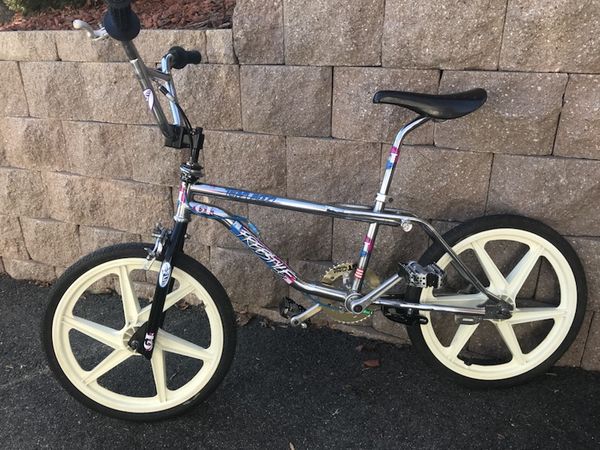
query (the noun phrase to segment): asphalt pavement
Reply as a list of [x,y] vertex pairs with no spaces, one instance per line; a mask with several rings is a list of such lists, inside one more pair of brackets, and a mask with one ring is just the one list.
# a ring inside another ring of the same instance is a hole
[[[40,323],[47,300],[49,288],[0,276],[0,445],[6,449],[51,448],[101,449],[168,448],[282,449],[353,448],[600,448],[600,374],[577,369],[557,368],[525,385],[501,390],[475,391],[460,387],[433,373],[410,348],[374,342],[326,329],[309,328],[304,330],[264,325],[259,318],[238,329],[238,347],[233,367],[222,385],[210,398],[191,413],[176,419],[157,423],[133,423],[112,419],[86,409],[67,394],[52,377],[46,364],[39,338]],[[365,359],[378,359],[382,364],[377,368],[364,368]],[[357,347],[365,344],[370,350],[358,352]]]

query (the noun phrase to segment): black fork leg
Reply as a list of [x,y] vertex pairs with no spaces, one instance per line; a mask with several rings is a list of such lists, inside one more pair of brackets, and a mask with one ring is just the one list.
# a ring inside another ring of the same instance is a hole
[[177,256],[183,252],[183,246],[188,223],[186,222],[176,222],[170,236],[164,252],[164,258],[161,265],[150,312],[149,318],[145,325],[140,328],[129,341],[129,346],[148,359],[151,358],[156,341],[158,329],[163,325],[165,315],[163,311],[166,298],[173,288],[174,281],[171,277],[172,269],[177,265]]

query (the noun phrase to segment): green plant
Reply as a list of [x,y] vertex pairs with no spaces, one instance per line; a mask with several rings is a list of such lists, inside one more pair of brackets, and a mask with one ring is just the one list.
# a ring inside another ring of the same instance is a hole
[[43,9],[52,8],[60,8],[66,6],[80,6],[85,3],[85,0],[2,0],[8,8],[16,12],[20,12],[24,14],[29,14]]

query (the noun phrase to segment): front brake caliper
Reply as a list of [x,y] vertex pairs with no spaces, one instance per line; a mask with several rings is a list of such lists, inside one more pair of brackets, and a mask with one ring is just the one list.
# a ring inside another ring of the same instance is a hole
[[170,230],[164,227],[159,223],[158,223],[153,230],[152,235],[155,239],[155,243],[153,249],[145,248],[148,254],[146,263],[144,266],[143,270],[147,271],[152,265],[156,258],[161,256],[166,243],[170,234]]

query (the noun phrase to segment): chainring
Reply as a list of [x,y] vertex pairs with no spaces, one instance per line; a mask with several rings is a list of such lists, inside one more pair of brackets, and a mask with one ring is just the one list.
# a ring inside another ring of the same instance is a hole
[[[319,298],[318,301],[323,307],[322,312],[330,318],[338,322],[350,324],[360,322],[367,319],[372,315],[372,311],[367,308],[359,314],[354,314],[347,311],[342,303],[334,300]],[[326,271],[321,279],[321,283],[339,289],[350,290],[356,265],[353,263],[343,263],[335,265]],[[372,271],[367,268],[363,284],[365,291],[371,290],[380,284],[379,277]]]

